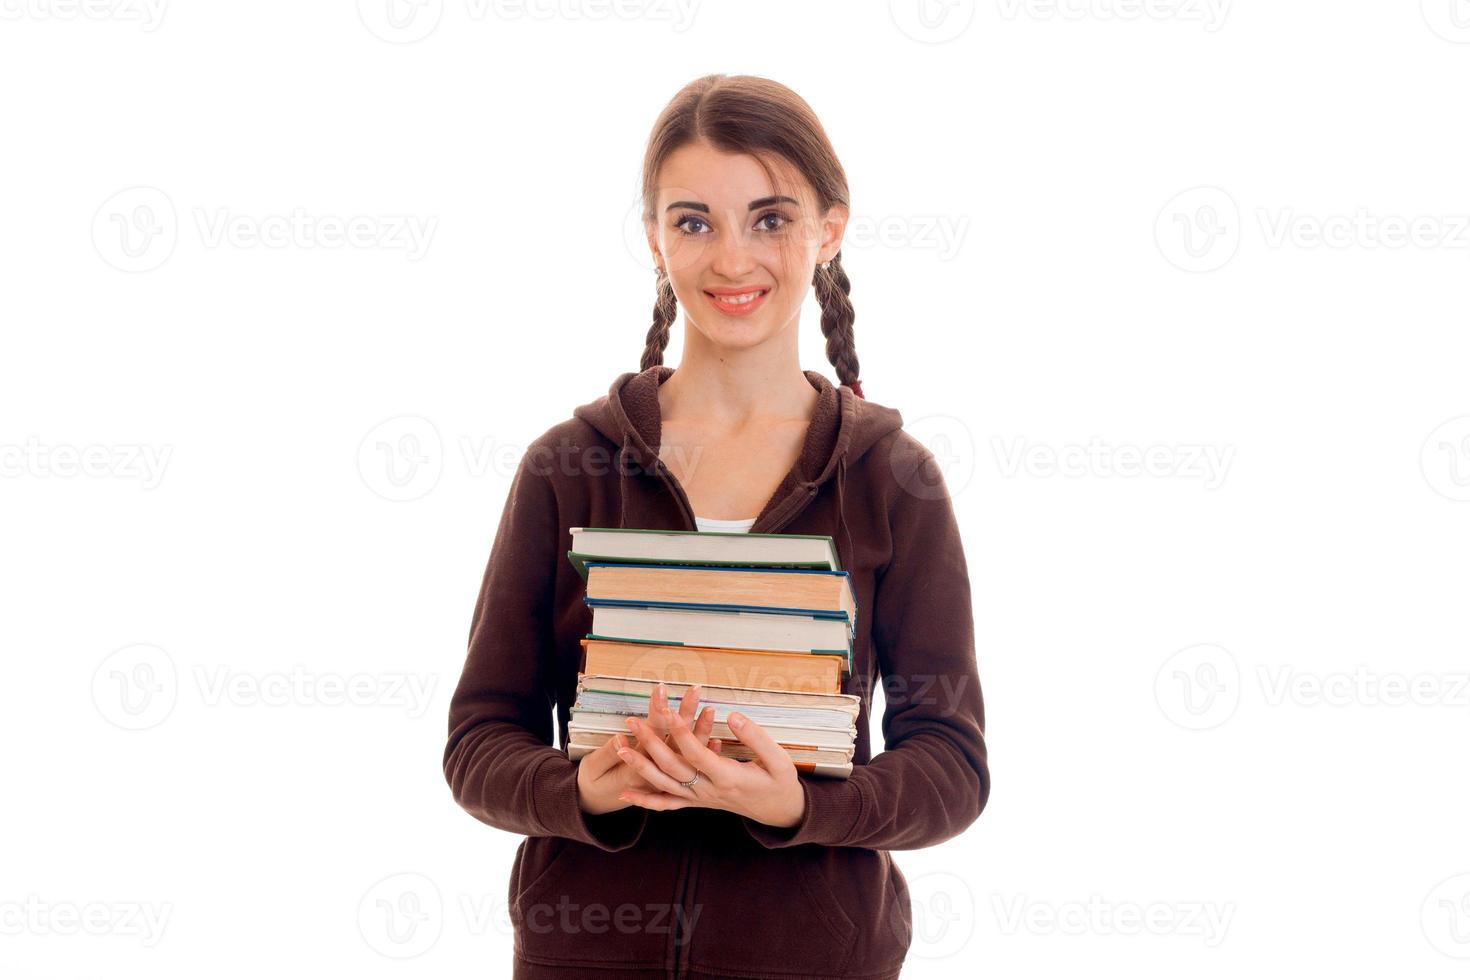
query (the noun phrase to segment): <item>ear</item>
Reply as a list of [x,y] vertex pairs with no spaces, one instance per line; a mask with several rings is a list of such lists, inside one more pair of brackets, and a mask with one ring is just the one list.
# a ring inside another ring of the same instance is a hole
[[821,219],[821,236],[817,257],[818,265],[830,261],[841,250],[846,227],[850,219],[850,209],[843,204],[834,204]]
[[645,234],[655,270],[661,269],[667,271],[667,263],[657,241],[656,229],[653,223],[645,221]]

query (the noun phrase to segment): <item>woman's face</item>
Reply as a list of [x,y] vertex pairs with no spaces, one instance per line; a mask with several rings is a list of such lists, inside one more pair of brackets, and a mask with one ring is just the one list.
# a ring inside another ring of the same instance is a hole
[[676,298],[692,326],[719,346],[736,349],[754,347],[796,323],[816,265],[829,260],[839,251],[848,210],[837,204],[821,215],[809,185],[779,157],[767,158],[782,186],[774,187],[759,163],[752,156],[722,152],[701,141],[681,147],[666,159],[659,176],[654,219],[647,232],[655,261],[668,272]]

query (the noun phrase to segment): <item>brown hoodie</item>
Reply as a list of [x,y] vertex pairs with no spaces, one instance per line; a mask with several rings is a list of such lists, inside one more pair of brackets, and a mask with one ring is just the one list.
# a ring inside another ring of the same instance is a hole
[[[528,446],[513,477],[474,611],[465,666],[450,707],[444,771],[458,804],[485,824],[526,837],[517,851],[507,895],[515,933],[514,977],[543,978],[882,978],[896,976],[912,940],[908,885],[888,851],[929,847],[965,831],[984,809],[990,787],[967,566],[956,520],[937,460],[902,425],[899,411],[864,400],[816,372],[803,372],[820,396],[799,460],[761,511],[751,531],[832,535],[859,599],[853,670],[842,691],[861,695],[853,773],[848,780],[801,776],[807,807],[798,826],[777,829],[718,808],[649,811],[637,805],[594,817],[579,809],[576,772],[563,747],[585,637],[592,623],[582,580],[568,559],[571,526],[697,530],[688,497],[657,455],[661,426],[657,388],[675,369],[659,366],[619,376],[606,395],[579,407]],[[885,695],[883,752],[871,756],[868,721],[874,687]]]

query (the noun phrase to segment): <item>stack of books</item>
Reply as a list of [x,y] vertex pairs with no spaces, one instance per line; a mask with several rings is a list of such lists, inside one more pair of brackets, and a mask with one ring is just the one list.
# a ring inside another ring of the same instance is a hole
[[576,699],[569,717],[567,752],[574,761],[620,733],[636,744],[624,721],[629,716],[646,717],[655,684],[665,683],[671,710],[677,710],[686,689],[700,684],[698,711],[714,706],[713,737],[720,739],[723,756],[746,762],[756,757],[728,728],[728,713],[735,709],[755,721],[785,749],[799,772],[838,778],[851,775],[860,698],[840,691],[850,673],[858,609],[849,574],[841,568],[830,536],[573,527],[568,557],[586,583],[585,601],[592,611],[592,631],[585,636]]

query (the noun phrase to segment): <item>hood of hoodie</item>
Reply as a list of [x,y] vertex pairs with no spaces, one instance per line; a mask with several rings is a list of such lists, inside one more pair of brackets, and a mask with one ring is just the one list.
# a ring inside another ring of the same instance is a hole
[[[836,486],[838,523],[833,534],[844,569],[852,549],[850,531],[845,524],[844,497],[847,467],[857,461],[885,435],[903,426],[900,411],[859,398],[847,385],[835,386],[819,372],[802,372],[819,396],[798,460],[782,480],[751,528],[752,534],[778,530],[829,482]],[[617,466],[620,482],[620,526],[626,526],[627,480],[651,473],[657,476],[679,499],[692,530],[695,520],[687,497],[657,455],[661,440],[661,412],[657,389],[676,369],[658,364],[641,372],[624,372],[613,382],[607,394],[574,409],[573,416],[587,422],[612,443],[627,462]]]

